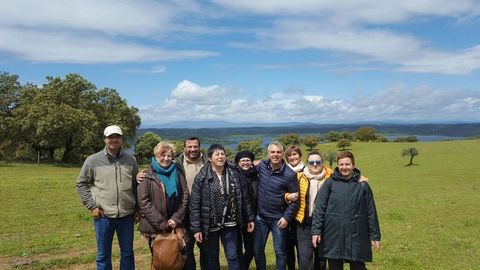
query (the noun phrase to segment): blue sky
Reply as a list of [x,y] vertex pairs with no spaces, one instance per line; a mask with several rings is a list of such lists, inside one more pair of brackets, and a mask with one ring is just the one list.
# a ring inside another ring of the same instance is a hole
[[129,104],[139,108],[143,126],[181,121],[214,121],[270,123],[287,122],[346,123],[360,121],[444,122],[480,121],[480,0],[415,0],[393,1],[371,0],[333,1],[307,0],[286,1],[256,0],[231,1],[227,0],[199,1],[184,0],[168,1],[112,1],[75,0],[43,1],[17,0],[0,2],[0,70],[19,75],[22,83],[31,82],[42,86],[46,76],[63,76],[69,73],[79,73],[99,88],[108,87],[116,89]]

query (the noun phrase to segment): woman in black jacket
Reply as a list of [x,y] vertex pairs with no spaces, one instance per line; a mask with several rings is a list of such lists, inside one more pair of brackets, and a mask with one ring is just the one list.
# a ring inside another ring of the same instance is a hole
[[248,192],[248,186],[243,178],[234,166],[228,164],[226,161],[225,149],[220,144],[213,144],[208,148],[207,156],[209,161],[202,168],[195,178],[192,188],[190,206],[190,215],[191,229],[197,242],[200,246],[201,257],[205,259],[201,263],[201,268],[211,270],[220,270],[219,255],[219,240],[221,239],[228,265],[228,269],[241,270],[241,264],[238,249],[238,240],[239,232],[246,221],[247,231],[252,232],[254,228],[254,217]]
[[377,252],[380,248],[380,242],[381,234],[372,190],[367,182],[359,182],[361,174],[355,167],[354,155],[350,152],[346,151],[338,154],[337,159],[337,166],[332,177],[326,180],[318,193],[312,219],[312,244],[316,247],[318,243],[324,256],[328,261],[329,269],[334,270],[343,269],[343,262],[349,262],[351,270],[366,270],[365,263],[372,261],[372,247]]
[[[255,157],[254,153],[248,150],[243,150],[238,152],[235,156],[234,160],[236,165],[237,170],[243,175],[248,185],[248,194],[250,195],[252,208],[254,215],[256,215],[257,194],[258,188],[258,174],[253,164]],[[242,250],[242,241],[244,250],[242,254],[243,256],[242,269],[249,269],[250,264],[254,257],[254,252],[253,248],[254,240],[254,236],[252,232],[248,232],[247,227],[243,226],[241,233],[241,237],[239,245],[240,253]]]

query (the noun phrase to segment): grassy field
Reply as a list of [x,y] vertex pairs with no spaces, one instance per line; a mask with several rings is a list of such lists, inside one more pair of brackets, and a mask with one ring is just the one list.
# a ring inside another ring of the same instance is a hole
[[[382,250],[374,255],[374,262],[369,264],[369,269],[478,269],[478,259],[480,255],[480,195],[480,177],[475,174],[480,167],[480,140],[458,141],[403,143],[354,143],[349,149],[355,153],[357,166],[368,178],[374,192],[382,230]],[[94,269],[95,245],[92,222],[88,211],[80,204],[74,185],[80,167],[63,167],[48,165],[0,163],[0,269],[20,268],[27,269]],[[149,252],[137,232],[135,245],[137,269],[149,269]],[[400,155],[402,149],[411,146],[416,147],[421,154],[414,159],[415,166],[405,167],[408,159]],[[273,250],[269,244],[268,255],[269,263],[273,268],[274,262]],[[319,151],[336,150],[333,145],[319,145]],[[113,258],[118,259],[117,248]]]

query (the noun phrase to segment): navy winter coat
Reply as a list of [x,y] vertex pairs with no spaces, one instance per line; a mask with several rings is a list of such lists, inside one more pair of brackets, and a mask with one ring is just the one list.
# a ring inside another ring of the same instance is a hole
[[355,169],[354,174],[351,178],[347,179],[343,178],[336,167],[332,177],[327,180],[320,189],[316,199],[316,203],[312,218],[312,235],[321,235],[320,250],[325,258],[368,262],[372,261],[371,240],[380,241],[381,236],[377,214],[374,200],[372,190],[367,182],[357,182],[361,175],[359,170]]
[[261,217],[279,219],[283,217],[290,222],[294,220],[294,217],[298,209],[299,205],[297,201],[287,204],[285,200],[285,193],[293,193],[299,191],[299,187],[296,172],[294,171],[284,163],[280,169],[276,171],[272,170],[269,160],[262,160],[256,167],[259,179],[258,188],[257,208],[258,213]]

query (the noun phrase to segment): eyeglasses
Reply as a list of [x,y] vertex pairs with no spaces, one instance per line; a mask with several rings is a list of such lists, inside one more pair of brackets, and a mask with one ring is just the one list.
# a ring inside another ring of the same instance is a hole
[[243,159],[239,160],[239,163],[249,163],[253,162],[249,159]]
[[308,163],[310,165],[320,165],[322,164],[322,160],[309,160]]

